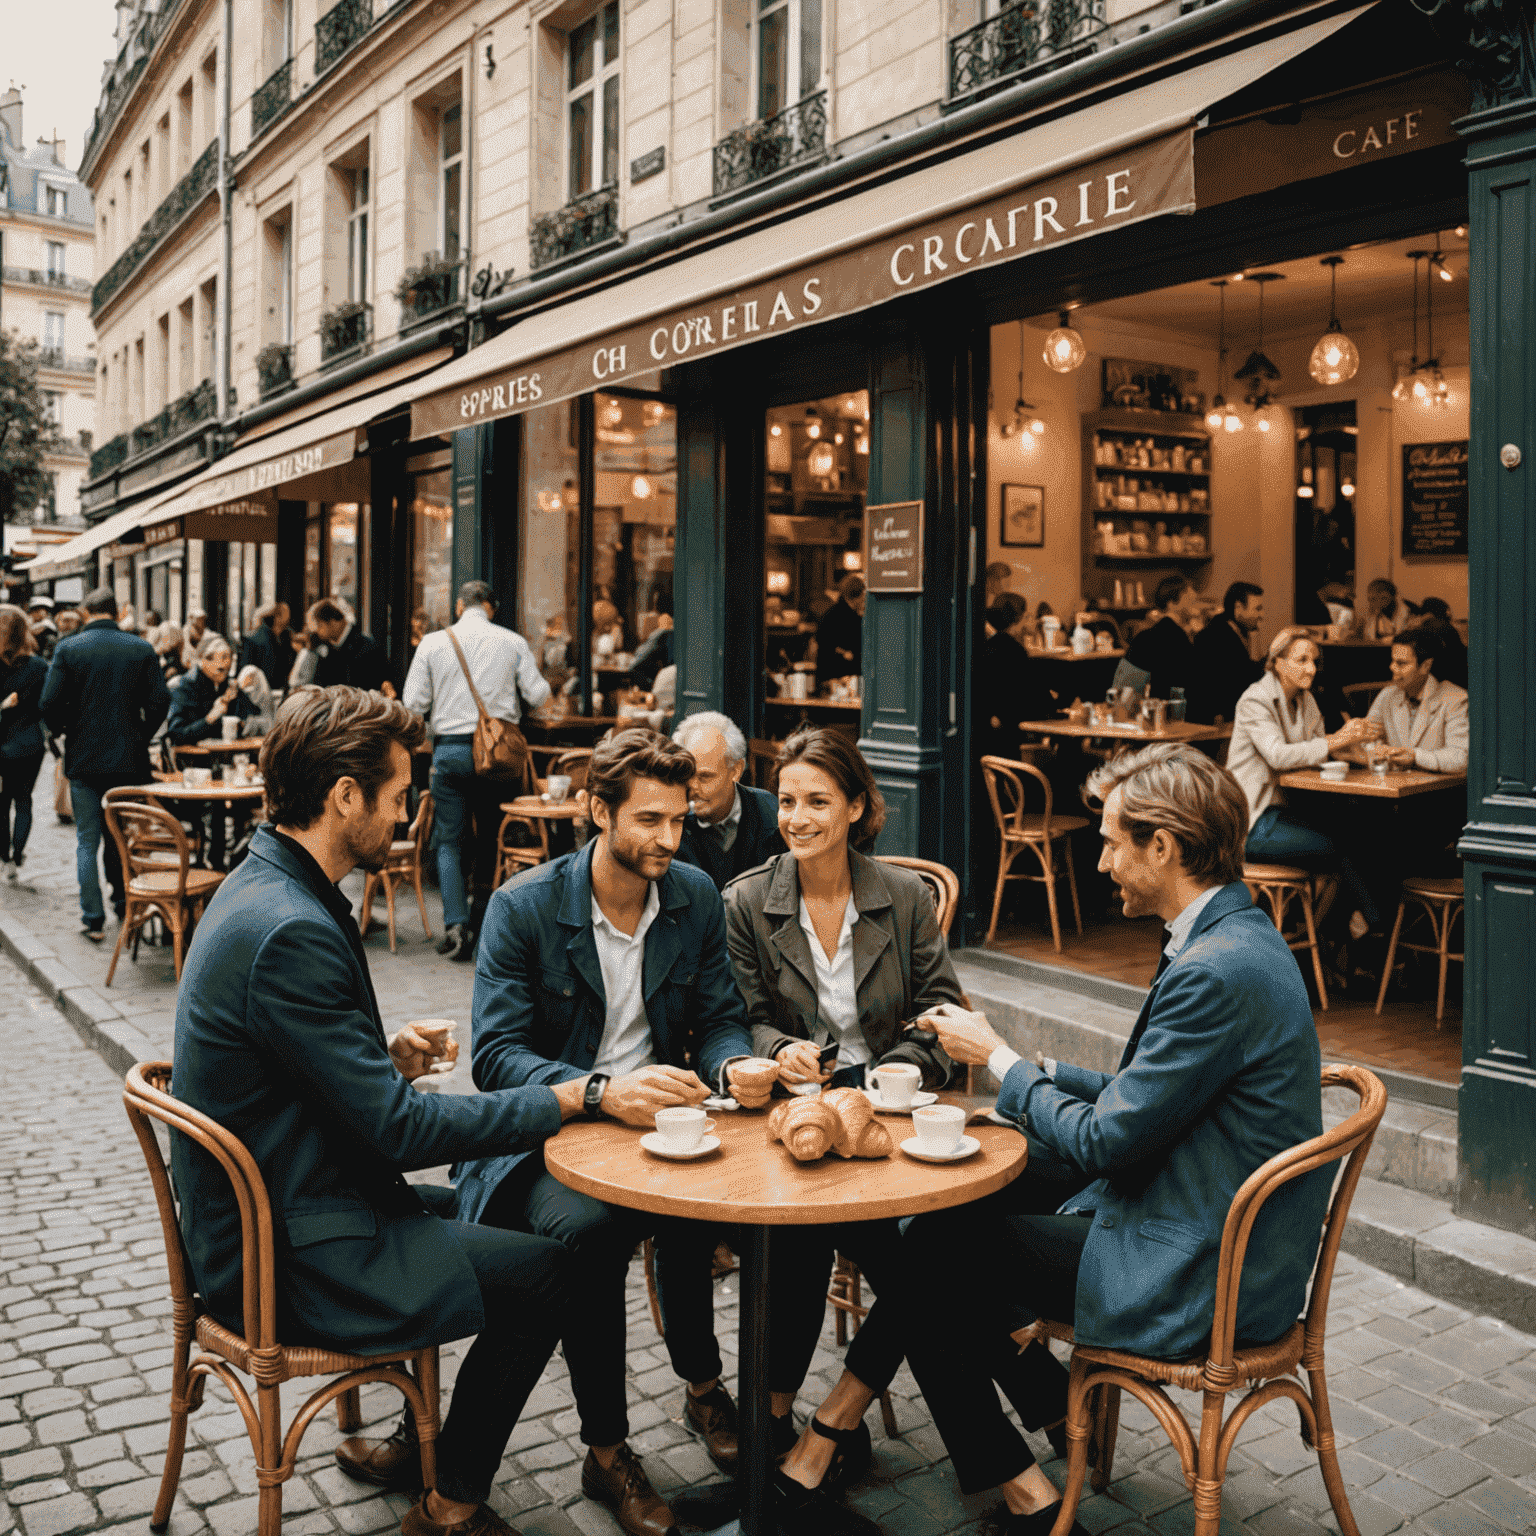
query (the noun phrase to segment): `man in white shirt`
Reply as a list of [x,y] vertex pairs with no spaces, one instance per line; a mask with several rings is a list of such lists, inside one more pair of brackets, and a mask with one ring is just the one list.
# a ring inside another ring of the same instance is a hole
[[[1427,626],[1407,629],[1393,641],[1391,656],[1392,686],[1383,690],[1372,703],[1367,720],[1380,722],[1393,766],[1446,773],[1467,771],[1469,740],[1468,697],[1466,690],[1432,676],[1432,667],[1440,652],[1440,638]],[[1364,761],[1363,752],[1358,748],[1353,755]]]
[[[483,826],[495,804],[506,795],[506,785],[478,779],[474,771],[472,743],[479,711],[448,630],[426,634],[419,645],[405,684],[403,703],[414,712],[427,717],[433,741],[432,789],[435,817],[433,838],[444,910],[445,935],[437,950],[455,962],[471,959],[484,908],[482,900],[473,919],[466,897],[462,847],[477,810]],[[492,624],[497,605],[490,585],[474,579],[460,586],[453,632],[488,715],[518,724],[524,702],[533,709],[549,698],[551,688],[538,669],[528,643],[513,630]]]

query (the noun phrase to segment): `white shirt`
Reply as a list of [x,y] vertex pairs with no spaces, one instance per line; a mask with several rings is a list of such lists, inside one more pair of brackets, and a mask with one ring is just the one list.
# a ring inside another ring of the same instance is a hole
[[829,959],[817,935],[804,898],[799,903],[799,922],[807,937],[815,968],[818,1005],[818,1025],[827,1031],[827,1040],[817,1044],[837,1042],[840,1048],[837,1063],[838,1070],[871,1061],[871,1053],[859,1024],[853,956],[852,931],[859,914],[850,894],[834,955]]
[[[489,716],[517,723],[522,713],[520,699],[533,709],[550,697],[550,686],[540,673],[528,644],[517,632],[493,625],[484,608],[478,604],[468,607],[453,628]],[[423,638],[412,661],[402,701],[414,713],[430,716],[430,730],[434,737],[472,735],[478,723],[478,712],[447,631],[434,631]]]
[[632,937],[621,932],[604,915],[595,896],[591,900],[592,929],[606,997],[606,1015],[602,1037],[592,1070],[617,1077],[655,1062],[652,1035],[643,1000],[643,968],[646,934],[660,911],[658,887],[651,881],[642,914]]
[[738,788],[734,791],[732,808],[727,815],[718,822],[712,823],[700,820],[701,829],[718,826],[721,830],[720,845],[725,852],[730,852],[735,842],[742,813],[742,799]]

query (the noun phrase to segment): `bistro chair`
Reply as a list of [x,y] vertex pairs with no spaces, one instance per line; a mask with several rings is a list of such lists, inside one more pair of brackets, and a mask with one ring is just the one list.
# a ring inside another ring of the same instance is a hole
[[[124,876],[126,906],[104,985],[110,986],[125,942],[133,938],[135,959],[142,927],[148,917],[155,914],[171,933],[176,980],[181,978],[185,945],[197,917],[225,876],[220,872],[191,867],[191,847],[179,820],[160,808],[130,800],[103,798],[103,812],[107,827],[117,846]],[[174,864],[166,857],[168,851],[175,854]]]
[[[277,1338],[277,1289],[273,1213],[260,1171],[244,1144],[215,1121],[172,1096],[170,1062],[135,1064],[125,1079],[124,1104],[147,1163],[161,1221],[173,1304],[173,1347],[169,1437],[163,1474],[150,1528],[165,1531],[179,1482],[190,1414],[201,1407],[207,1378],[217,1376],[235,1400],[255,1451],[258,1491],[258,1536],[280,1536],[283,1484],[292,1476],[303,1435],[320,1410],[335,1400],[339,1426],[348,1433],[361,1427],[357,1393],[360,1386],[383,1381],[400,1389],[416,1419],[424,1487],[435,1486],[435,1443],[439,1429],[439,1362],[437,1346],[384,1354],[354,1354],[313,1346],[283,1345]],[[231,1182],[242,1219],[242,1327],[238,1332],[215,1320],[199,1297],[182,1238],[170,1173],[155,1134],[154,1120],[187,1137],[220,1163]],[[288,1380],[321,1374],[336,1377],[305,1400],[283,1435],[279,1388]],[[252,1398],[237,1372],[255,1378],[256,1403]],[[203,1352],[188,1361],[193,1338]]]
[[[1320,1010],[1327,1011],[1329,1007],[1320,947],[1316,933],[1313,876],[1305,870],[1291,866],[1244,862],[1242,878],[1257,906],[1262,898],[1267,901],[1277,930],[1293,952],[1310,951]],[[1303,924],[1287,935],[1284,930],[1285,917],[1291,900],[1299,901]]]
[[424,850],[429,846],[434,812],[431,791],[421,793],[415,820],[409,825],[406,838],[393,840],[385,865],[379,871],[370,871],[366,876],[359,922],[360,937],[366,937],[372,924],[374,900],[381,884],[386,898],[390,953],[396,953],[396,926],[395,893],[398,886],[410,882],[414,887],[426,939],[432,939],[422,886],[422,862]]
[[[1054,945],[1058,952],[1062,949],[1056,887],[1064,872],[1068,879],[1077,933],[1083,932],[1070,840],[1072,833],[1091,824],[1086,817],[1053,815],[1053,790],[1044,773],[1032,764],[987,754],[979,760],[1001,845],[994,899],[986,943],[994,940],[1006,883],[1012,879],[1045,884]],[[1037,781],[1043,793],[1043,812],[1026,811],[1026,787],[1030,779]],[[1032,852],[1040,866],[1041,874],[1013,873],[1010,866],[1025,852]],[[1061,861],[1064,871],[1056,863],[1055,843],[1059,840],[1067,843]]]
[[[1232,1200],[1220,1243],[1211,1339],[1207,1354],[1179,1362],[1105,1348],[1076,1345],[1070,1324],[1042,1319],[1011,1335],[1022,1348],[1051,1339],[1073,1346],[1066,1422],[1069,1456],[1062,1506],[1051,1536],[1067,1536],[1076,1515],[1092,1442],[1097,1452],[1092,1487],[1101,1492],[1111,1481],[1121,1390],[1128,1391],[1150,1409],[1179,1454],[1184,1479],[1194,1498],[1194,1536],[1217,1536],[1228,1459],[1239,1431],[1255,1411],[1282,1397],[1297,1404],[1304,1446],[1316,1452],[1328,1497],[1342,1536],[1359,1536],[1338,1461],[1326,1379],[1325,1346],[1327,1311],[1334,1269],[1352,1198],[1387,1103],[1387,1091],[1374,1073],[1355,1065],[1327,1065],[1321,1071],[1322,1088],[1346,1088],[1359,1095],[1359,1108],[1341,1124],[1268,1160],[1245,1181]],[[1243,1264],[1253,1228],[1265,1201],[1287,1182],[1346,1158],[1325,1220],[1306,1313],[1273,1343],[1237,1349],[1234,1340]],[[1203,1396],[1198,1438],[1165,1389],[1171,1385]],[[1224,1412],[1227,1394],[1247,1389],[1229,1416]],[[1300,1384],[1300,1370],[1305,1370],[1310,1387]]]
[[[1464,954],[1449,951],[1451,926],[1464,912],[1464,885],[1462,879],[1409,878],[1404,880],[1375,1009],[1377,1015],[1381,1015],[1398,948],[1438,956],[1436,1031],[1442,1029],[1448,965],[1450,961],[1464,962]],[[1409,900],[1420,904],[1428,918],[1435,942],[1431,945],[1399,940]]]
[[573,798],[577,791],[586,789],[590,762],[594,748],[569,748],[562,750],[559,756],[554,759],[549,770],[550,774],[567,776],[571,778],[570,794]]
[[1363,718],[1368,712],[1376,696],[1381,692],[1392,685],[1390,680],[1379,682],[1359,682],[1343,685],[1340,690],[1344,700],[1344,707],[1350,715]]

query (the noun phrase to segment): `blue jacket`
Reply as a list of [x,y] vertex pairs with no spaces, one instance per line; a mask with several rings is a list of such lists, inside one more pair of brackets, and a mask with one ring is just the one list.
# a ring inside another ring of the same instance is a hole
[[[372,1353],[412,1348],[473,1334],[484,1324],[479,1285],[462,1251],[402,1178],[403,1171],[537,1146],[560,1129],[561,1113],[554,1095],[542,1086],[474,1096],[419,1093],[398,1074],[387,1053],[384,1031],[351,907],[306,851],[265,825],[256,830],[249,856],[215,893],[189,947],[178,997],[173,1081],[176,1095],[238,1135],[258,1164],[271,1199],[277,1248],[279,1335],[284,1342],[323,1341]],[[183,1234],[199,1292],[216,1318],[241,1326],[241,1243],[239,1215],[228,1179],[210,1155],[178,1133],[172,1137],[172,1165],[181,1202]]]
[[167,724],[167,737],[174,746],[192,745],[205,739],[219,739],[222,734],[221,721],[210,723],[206,717],[222,693],[232,687],[235,693],[223,718],[246,719],[259,713],[257,707],[242,690],[234,687],[232,676],[223,686],[215,684],[199,666],[193,666],[170,690],[171,700]]
[[[591,1071],[602,1039],[606,1015],[606,997],[591,922],[591,868],[595,842],[535,869],[492,894],[479,945],[473,1000],[473,1079],[481,1090],[563,1082]],[[694,1069],[705,1082],[718,1084],[726,1061],[754,1054],[744,1006],[729,965],[721,896],[701,871],[675,861],[659,883],[660,910],[645,938],[642,991],[657,1062]],[[470,1163],[456,1171],[460,1219],[476,1221],[491,1194],[527,1153],[515,1152]]]
[[0,667],[0,702],[15,692],[19,700],[13,708],[0,711],[0,758],[18,759],[41,755],[45,749],[40,700],[48,671],[48,665],[37,655],[29,654],[19,658],[11,668]]
[[148,744],[166,715],[170,699],[159,661],[148,641],[120,629],[111,617],[101,616],[57,643],[43,691],[40,708],[53,735],[65,737],[64,770],[70,780],[134,775],[148,780]]
[[[1240,882],[1223,887],[1202,910],[1184,947],[1155,979],[1115,1075],[1060,1064],[1053,1081],[1036,1066],[1021,1061],[1008,1071],[997,1104],[1002,1113],[1023,1118],[1030,1140],[1096,1180],[1063,1209],[1095,1212],[1077,1278],[1075,1331],[1078,1342],[1174,1359],[1203,1350],[1209,1342],[1221,1234],[1232,1198],[1245,1179],[1268,1158],[1321,1133],[1320,1051],[1312,1015],[1294,956]],[[1288,1183],[1265,1203],[1248,1245],[1235,1337],[1249,1343],[1273,1341],[1296,1321],[1303,1308],[1335,1168],[1331,1165]]]
[[702,869],[720,890],[739,875],[787,851],[778,827],[776,798],[768,792],[742,785],[737,787],[741,798],[742,811],[734,841],[729,851],[723,851],[710,833],[691,812],[687,815],[676,859]]

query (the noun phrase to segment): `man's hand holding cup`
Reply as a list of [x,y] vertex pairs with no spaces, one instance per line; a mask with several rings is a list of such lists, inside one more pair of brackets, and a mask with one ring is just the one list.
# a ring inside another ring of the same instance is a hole
[[613,1078],[606,1084],[601,1103],[602,1113],[627,1124],[650,1130],[654,1128],[656,1111],[663,1108],[701,1105],[711,1092],[693,1071],[662,1064],[652,1064]]
[[409,1022],[388,1041],[389,1054],[397,1069],[407,1081],[413,1081],[435,1071],[440,1076],[452,1071],[459,1055],[455,1021],[444,1019],[428,1019]]
[[767,1058],[743,1058],[727,1064],[726,1075],[731,1094],[739,1105],[748,1109],[761,1108],[769,1102],[774,1084],[780,1076],[780,1062]]

